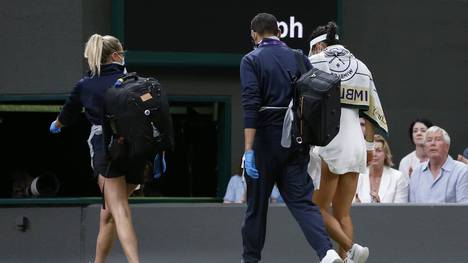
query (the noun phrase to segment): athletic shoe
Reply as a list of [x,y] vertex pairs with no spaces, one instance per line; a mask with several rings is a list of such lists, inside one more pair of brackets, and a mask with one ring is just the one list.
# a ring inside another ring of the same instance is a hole
[[363,247],[357,244],[353,244],[352,248],[347,252],[347,256],[344,262],[349,263],[364,263],[366,262],[369,255],[369,250],[367,247]]
[[319,262],[322,263],[343,263],[343,261],[340,257],[336,252],[335,250],[331,249],[327,251],[326,256]]

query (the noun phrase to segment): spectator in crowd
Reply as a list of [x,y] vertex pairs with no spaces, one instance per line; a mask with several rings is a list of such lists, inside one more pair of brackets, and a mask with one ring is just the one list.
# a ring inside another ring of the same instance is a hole
[[427,129],[433,125],[431,121],[426,119],[416,119],[410,124],[408,132],[411,142],[415,148],[415,150],[404,157],[400,162],[399,169],[401,172],[409,177],[412,173],[413,169],[422,162],[427,161],[427,156],[424,150],[424,146],[425,144],[424,139],[424,135]]
[[[366,124],[366,118],[362,117],[360,117],[359,120],[360,126],[364,137],[365,139],[366,133],[366,126],[369,126],[369,123]],[[369,151],[369,149],[366,153],[366,166],[370,166],[369,165],[373,157],[373,151]]]
[[223,201],[225,203],[245,203],[246,201],[246,182],[243,173],[243,169],[242,158],[239,165],[238,164],[238,169],[237,173],[232,176],[231,177],[229,181]]
[[360,117],[359,120],[360,125],[363,135],[364,137],[366,133],[366,121],[364,117]]
[[245,203],[246,199],[246,184],[245,179],[242,175],[242,172],[233,175],[229,181],[226,192],[224,198],[224,203]]
[[272,193],[270,197],[270,203],[284,203],[284,202],[283,198],[282,198],[278,188],[277,189],[276,183],[273,188]]
[[368,168],[366,173],[359,175],[356,197],[355,198],[355,202],[368,203],[405,203],[408,201],[408,181],[402,173],[396,169],[390,168],[393,166],[392,155],[387,141],[380,135],[375,135],[374,140],[375,144],[373,157]]
[[415,203],[468,203],[468,166],[458,161],[454,160],[449,156],[450,138],[447,132],[443,129],[437,126],[433,126],[426,131],[425,138],[425,150],[428,157],[429,161],[423,163],[414,168],[410,181],[410,186],[409,201]]
[[466,148],[465,149],[463,153],[463,155],[461,155],[459,154],[457,158],[457,160],[466,164],[468,164],[468,147]]
[[21,169],[17,169],[11,174],[12,182],[12,188],[11,197],[14,198],[19,198],[26,197],[30,196],[28,189],[29,189],[32,182],[34,178],[26,171],[20,168]]
[[[223,199],[223,203],[246,203],[246,190],[247,186],[241,169],[238,174],[234,174],[229,181],[225,195]],[[270,203],[282,203],[284,202],[275,183],[270,198]]]

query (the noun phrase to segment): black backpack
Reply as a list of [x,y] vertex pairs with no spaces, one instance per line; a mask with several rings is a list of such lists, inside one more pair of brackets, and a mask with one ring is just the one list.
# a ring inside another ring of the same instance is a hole
[[164,89],[156,79],[152,78],[144,78],[139,76],[135,73],[130,73],[117,80],[114,86],[108,89],[104,96],[104,123],[103,127],[104,135],[108,157],[110,161],[115,163],[119,162],[123,165],[129,161],[136,160],[145,160],[152,161],[156,154],[166,150],[173,150],[174,144],[174,137],[172,119],[169,110],[169,103]]
[[301,76],[293,81],[294,94],[293,107],[294,112],[293,135],[298,143],[319,146],[325,146],[338,134],[340,127],[341,106],[340,99],[340,94],[341,80],[338,76],[313,68],[306,72],[303,53],[299,51],[295,51],[295,57],[301,73]]

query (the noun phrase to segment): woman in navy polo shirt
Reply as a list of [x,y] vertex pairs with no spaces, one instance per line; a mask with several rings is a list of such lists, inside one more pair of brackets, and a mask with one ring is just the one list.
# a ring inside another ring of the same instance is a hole
[[104,197],[104,203],[100,213],[100,228],[97,240],[95,262],[104,262],[109,253],[116,238],[118,237],[129,262],[139,262],[137,237],[132,222],[130,209],[128,203],[128,197],[141,182],[143,178],[128,178],[119,173],[118,177],[108,178],[106,173],[107,161],[104,147],[102,130],[103,118],[103,98],[106,90],[114,84],[116,80],[124,75],[124,53],[121,42],[114,36],[94,34],[89,39],[86,45],[84,56],[88,62],[90,70],[86,76],[77,82],[58,117],[50,126],[50,132],[59,133],[62,127],[70,126],[76,119],[84,107],[86,116],[92,125],[88,143],[90,149],[91,163],[94,173],[98,180],[99,187]]

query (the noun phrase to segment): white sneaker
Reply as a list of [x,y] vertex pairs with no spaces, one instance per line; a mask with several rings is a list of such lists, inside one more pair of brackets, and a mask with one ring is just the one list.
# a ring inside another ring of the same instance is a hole
[[349,263],[364,263],[366,262],[369,255],[369,250],[367,247],[363,247],[357,244],[353,244],[352,248],[347,252],[347,256],[344,262]]
[[337,254],[335,250],[331,249],[329,250],[328,250],[325,256],[320,262],[321,263],[343,263],[343,261],[339,255]]

